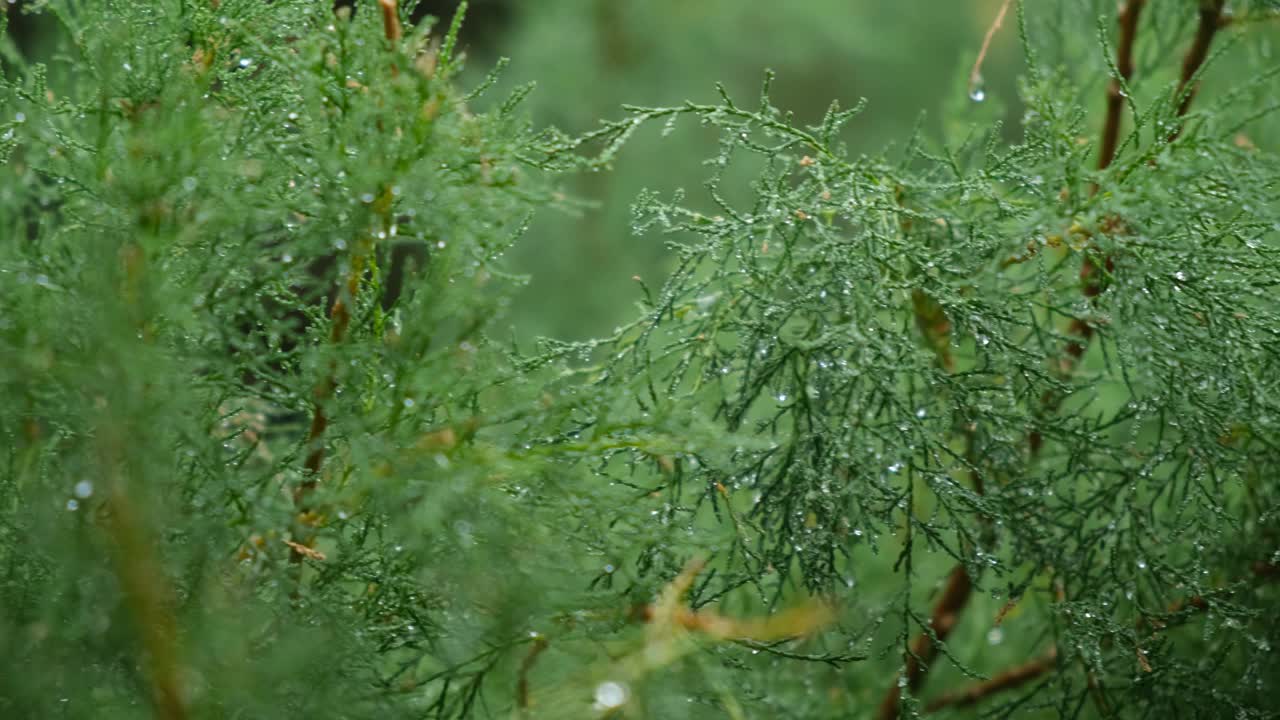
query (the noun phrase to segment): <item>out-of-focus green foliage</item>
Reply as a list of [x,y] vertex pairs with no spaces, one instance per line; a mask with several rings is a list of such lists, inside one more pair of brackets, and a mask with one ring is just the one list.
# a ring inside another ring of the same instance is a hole
[[[535,116],[568,128],[585,129],[626,103],[656,105],[712,100],[717,81],[739,95],[755,91],[764,67],[779,73],[776,101],[806,123],[816,121],[834,98],[849,106],[866,97],[870,108],[841,136],[855,152],[879,152],[887,143],[904,141],[918,121],[930,139],[942,136],[947,109],[961,128],[1009,109],[1016,45],[1011,34],[998,37],[989,62],[991,101],[980,107],[969,106],[962,88],[983,32],[998,4],[912,0],[896,3],[825,0],[766,4],[728,0],[689,2],[670,0],[543,0],[515,3],[516,23],[495,42],[497,53],[513,58],[510,81],[538,83],[530,102]],[[597,203],[580,218],[545,213],[534,225],[528,242],[515,253],[532,278],[517,314],[525,333],[538,330],[561,337],[585,337],[609,331],[625,318],[631,276],[640,275],[653,283],[671,269],[661,245],[619,236],[633,198],[644,188],[696,187],[704,177],[703,161],[715,142],[714,132],[685,132],[666,137],[658,127],[642,129],[621,152],[611,172],[588,176],[571,185],[575,195]]]
[[[57,23],[39,63],[6,44],[0,100],[0,500],[0,718],[821,718],[991,715],[1001,717],[1275,717],[1280,436],[1280,210],[1274,2],[1234,2],[1220,27],[1217,2],[1142,2],[1131,76],[1122,78],[1111,3],[1015,3],[1001,32],[1026,57],[1018,83],[998,81],[1011,56],[992,54],[980,104],[965,86],[974,49],[926,89],[945,112],[915,125],[913,110],[873,124],[877,92],[832,75],[845,40],[897,65],[921,62],[963,21],[978,35],[1000,6],[931,5],[934,24],[907,23],[890,6],[798,3],[770,25],[744,3],[538,3],[500,46],[516,59],[511,78],[463,72],[457,25],[411,24],[413,8],[371,2],[340,12],[306,1],[46,2],[28,6]],[[600,290],[558,279],[574,302],[551,324],[510,268],[541,269],[551,231],[648,248],[640,283],[601,274]],[[711,55],[756,68],[706,92]],[[556,214],[608,182],[585,220]],[[1120,129],[1114,161],[1099,161],[1101,127]],[[517,88],[525,64],[548,74],[533,96]],[[647,191],[621,202],[629,172]],[[512,243],[532,243],[529,258],[507,261]],[[755,69],[783,67],[776,90]],[[529,343],[550,324],[567,337]],[[577,53],[620,63],[605,71]],[[1113,82],[1118,114],[1103,112]]]

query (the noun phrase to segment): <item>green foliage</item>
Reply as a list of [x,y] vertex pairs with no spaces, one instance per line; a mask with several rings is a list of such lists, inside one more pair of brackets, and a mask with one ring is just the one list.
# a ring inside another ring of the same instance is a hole
[[[581,136],[533,128],[518,110],[526,90],[477,110],[491,82],[460,84],[459,17],[442,32],[381,13],[376,3],[333,14],[312,2],[40,3],[60,21],[58,49],[43,66],[7,49],[4,55],[0,270],[0,489],[0,712],[6,717],[773,717],[820,718],[982,713],[1005,717],[1274,717],[1280,445],[1280,173],[1269,5],[1234,3],[1234,23],[1205,32],[1222,3],[1142,2],[1132,73],[1119,54],[1114,13],[1082,3],[1030,4],[1009,14],[1027,56],[1018,132],[945,121],[942,143],[920,129],[900,148],[872,154],[849,150],[842,131],[863,109],[835,105],[812,125],[775,106],[770,82],[749,103],[725,89],[715,102],[635,108]],[[718,138],[702,190],[647,190],[633,207],[633,232],[665,243],[675,268],[661,285],[636,284],[636,316],[605,338],[528,346],[503,339],[518,281],[502,258],[539,211],[566,204],[555,176],[625,163],[624,145],[649,126]],[[1092,138],[1120,128],[1113,161]],[[1181,60],[1207,34],[1206,64]]]
[[[1003,69],[1017,54],[1015,37],[1000,35],[993,50],[989,85],[993,100],[980,107],[969,105],[955,84],[966,71],[990,12],[982,3],[903,0],[894,3],[805,0],[802,5],[768,7],[735,0],[542,0],[512,3],[517,22],[492,38],[493,53],[513,58],[507,83],[537,82],[538,90],[529,100],[533,113],[568,128],[587,129],[625,103],[652,105],[714,100],[717,81],[740,96],[755,92],[763,67],[774,68],[783,80],[775,89],[775,102],[803,118],[822,113],[834,97],[848,104],[867,97],[870,107],[844,135],[855,151],[880,152],[888,143],[902,141],[913,123],[920,121],[927,135],[938,136],[946,123],[996,115],[998,90],[1012,89],[1013,71]],[[554,213],[541,214],[531,226],[529,241],[514,248],[513,261],[532,276],[513,315],[519,333],[529,337],[545,333],[579,340],[606,332],[630,319],[630,277],[637,274],[656,284],[671,268],[670,257],[659,243],[619,242],[616,228],[627,222],[629,205],[642,188],[676,184],[695,185],[703,178],[702,162],[716,138],[710,130],[663,134],[660,127],[649,127],[632,136],[608,172],[568,180],[572,193],[594,204],[581,219]]]

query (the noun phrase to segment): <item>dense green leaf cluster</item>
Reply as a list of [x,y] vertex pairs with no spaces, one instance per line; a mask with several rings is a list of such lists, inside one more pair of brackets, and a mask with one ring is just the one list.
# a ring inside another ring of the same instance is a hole
[[[39,65],[5,48],[0,139],[6,181],[0,189],[0,492],[0,712],[6,717],[753,717],[893,717],[980,712],[1005,717],[1275,717],[1280,444],[1280,169],[1273,89],[1278,78],[1267,3],[1237,3],[1229,25],[1221,2],[1128,2],[1119,13],[1067,1],[1009,11],[1027,58],[1016,141],[997,124],[937,144],[922,133],[877,156],[849,152],[841,131],[862,109],[833,107],[814,125],[774,106],[769,75],[759,98],[636,108],[582,136],[531,128],[517,111],[527,89],[478,110],[479,88],[459,87],[458,19],[442,33],[389,0],[335,13],[310,1],[40,2],[60,22],[59,52]],[[500,325],[518,283],[501,259],[537,210],[567,203],[553,183],[557,173],[606,170],[645,125],[719,137],[702,190],[648,190],[633,207],[635,234],[665,240],[676,268],[662,285],[636,284],[636,318],[599,340],[518,347]],[[1113,159],[1094,138],[1120,129]]]

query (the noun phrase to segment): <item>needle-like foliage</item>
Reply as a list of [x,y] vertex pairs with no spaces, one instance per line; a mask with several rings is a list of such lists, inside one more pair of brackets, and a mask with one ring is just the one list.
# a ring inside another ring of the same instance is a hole
[[[806,123],[772,104],[769,74],[758,98],[635,108],[581,136],[530,127],[518,104],[461,84],[458,26],[413,25],[393,0],[337,11],[305,1],[50,2],[62,34],[43,65],[5,48],[0,141],[6,179],[0,191],[0,491],[0,715],[25,718],[878,717],[979,713],[1002,717],[1274,717],[1280,529],[1280,180],[1272,6],[1256,2],[1030,3],[1007,12],[1026,55],[1019,127],[978,127],[940,144],[918,133],[881,155],[852,155],[840,140],[861,105]],[[503,271],[502,255],[536,211],[564,203],[555,174],[608,168],[632,134],[654,123],[668,133],[712,129],[720,139],[701,190],[653,189],[635,203],[633,233],[667,242],[675,267],[663,284],[636,283],[636,319],[597,341],[516,346],[501,323],[518,279]]]

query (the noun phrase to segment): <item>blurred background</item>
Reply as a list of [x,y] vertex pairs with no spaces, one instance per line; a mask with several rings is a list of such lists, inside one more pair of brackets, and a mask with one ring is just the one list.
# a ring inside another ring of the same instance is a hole
[[[515,88],[534,81],[538,85],[524,106],[535,126],[555,125],[572,134],[592,129],[600,119],[621,117],[623,103],[650,106],[716,101],[719,81],[744,105],[755,103],[765,69],[775,70],[774,104],[794,112],[797,123],[817,123],[833,100],[848,108],[865,97],[869,106],[843,136],[853,153],[882,154],[893,143],[904,144],[918,122],[925,137],[935,142],[1001,118],[1014,134],[1019,114],[1012,82],[1023,66],[1013,11],[996,37],[984,66],[986,100],[976,104],[967,97],[967,77],[988,26],[999,10],[1000,0],[896,0],[790,0],[774,3],[739,0],[471,0],[463,35],[471,84],[478,83],[502,56],[512,60],[500,83],[479,105],[499,103]],[[637,275],[653,286],[660,286],[672,257],[659,236],[636,237],[630,230],[631,203],[644,188],[669,196],[676,189],[698,190],[707,173],[702,163],[716,152],[716,133],[686,123],[664,138],[661,126],[643,128],[618,157],[611,171],[565,179],[565,193],[581,202],[580,212],[542,213],[510,257],[514,271],[530,277],[509,318],[514,336],[526,344],[537,336],[578,339],[604,334],[633,315]],[[37,59],[47,54],[40,44],[44,32],[24,10],[31,0],[8,0],[9,35],[22,54]],[[447,24],[461,0],[422,0],[414,12],[418,18],[431,14]]]
[[[849,108],[865,97],[869,106],[843,136],[852,153],[880,154],[892,143],[905,144],[918,121],[925,136],[935,141],[1006,116],[1013,128],[1019,114],[1012,82],[1023,66],[1014,13],[1010,13],[985,62],[986,97],[980,105],[968,98],[967,79],[984,34],[1000,7],[1000,0],[941,2],[934,0],[791,0],[773,3],[732,0],[473,0],[465,36],[472,73],[480,77],[503,55],[512,63],[488,102],[498,102],[514,87],[530,82],[538,83],[526,106],[536,125],[554,124],[571,133],[589,130],[602,118],[620,118],[622,104],[653,106],[717,101],[716,83],[721,81],[740,104],[754,106],[766,68],[777,72],[772,94],[776,105],[794,113],[797,122],[817,124],[833,100]],[[640,192],[647,188],[668,196],[679,187],[695,192],[708,174],[703,163],[717,152],[716,134],[691,122],[664,137],[662,126],[645,127],[620,154],[611,171],[567,180],[566,192],[587,202],[580,215],[544,213],[513,251],[515,269],[531,278],[510,319],[522,340],[539,334],[574,340],[606,333],[630,317],[639,294],[633,275],[659,287],[673,256],[660,237],[633,235],[629,209]],[[457,0],[426,2],[433,14],[450,17]]]

